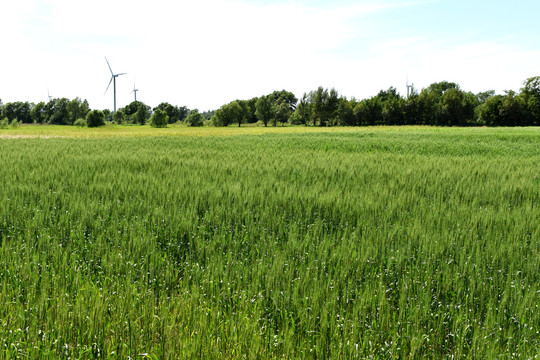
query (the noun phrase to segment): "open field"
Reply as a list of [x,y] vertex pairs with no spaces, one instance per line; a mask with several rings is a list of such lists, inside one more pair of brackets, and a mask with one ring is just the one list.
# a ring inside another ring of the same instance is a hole
[[23,126],[0,131],[0,358],[153,358],[284,359],[491,358],[535,358],[540,352],[540,128],[439,128],[417,127],[329,128],[157,128],[120,126],[91,129],[45,126]]
[[[321,129],[317,127],[301,127],[297,126],[275,127],[270,126],[266,127],[250,125],[223,127],[188,127],[184,125],[178,125],[174,124],[164,128],[153,128],[148,125],[144,126],[136,125],[110,125],[94,128],[79,127],[60,125],[23,125],[13,129],[0,130],[0,138],[18,138],[39,137],[44,138],[59,137],[82,138],[103,138],[165,136],[175,137],[194,136],[198,137],[205,136],[223,136],[246,135],[313,133],[320,133]],[[326,128],[324,132],[364,132],[367,130],[371,131],[375,129],[379,131],[394,129],[394,131],[399,128],[372,127],[356,128],[331,127]],[[409,130],[415,128],[414,126],[409,126]]]

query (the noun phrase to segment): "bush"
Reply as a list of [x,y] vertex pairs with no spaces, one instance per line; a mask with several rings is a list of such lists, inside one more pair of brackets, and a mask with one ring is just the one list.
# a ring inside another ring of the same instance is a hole
[[0,129],[4,129],[8,127],[9,123],[9,119],[6,117],[4,118],[0,121]]
[[11,123],[11,127],[14,128],[18,128],[19,126],[22,122],[22,120],[20,123],[16,117]]
[[104,126],[105,124],[105,120],[104,122],[105,117],[102,111],[98,110],[93,110],[88,113],[86,118],[87,126],[89,127],[93,127]]
[[85,119],[80,118],[78,119],[74,122],[75,127],[76,126],[81,127],[86,127],[87,125],[87,123]]
[[113,119],[113,123],[120,124],[124,123],[125,119],[125,115],[123,111],[121,110],[119,110],[115,112],[112,117]]
[[166,127],[169,119],[167,113],[159,109],[156,109],[150,119],[150,124],[152,127],[161,128]]
[[186,117],[185,122],[188,126],[192,126],[197,127],[203,126],[205,120],[202,114],[195,110],[192,110],[189,115]]

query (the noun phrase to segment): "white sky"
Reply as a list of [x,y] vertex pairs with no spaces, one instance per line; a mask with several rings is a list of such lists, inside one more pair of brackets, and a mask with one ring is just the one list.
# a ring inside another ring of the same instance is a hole
[[506,89],[518,90],[526,78],[540,74],[540,27],[537,23],[540,2],[526,1],[441,0],[425,1],[364,1],[338,0],[331,1],[211,0],[185,1],[96,0],[90,1],[66,0],[20,0],[4,2],[0,22],[1,43],[0,70],[0,98],[4,103],[12,101],[47,101],[47,96],[88,99],[91,108],[113,108],[113,87],[104,95],[110,76],[105,55],[116,73],[127,72],[117,80],[117,105],[122,108],[134,99],[131,91],[136,83],[138,99],[153,107],[164,101],[202,111],[216,108],[235,99],[247,99],[283,89],[294,92],[298,97],[320,85],[331,88],[348,97],[364,98],[376,95],[379,90],[394,86],[403,94],[407,77],[419,89],[441,80],[458,82],[464,90],[476,92],[492,89],[501,92]]

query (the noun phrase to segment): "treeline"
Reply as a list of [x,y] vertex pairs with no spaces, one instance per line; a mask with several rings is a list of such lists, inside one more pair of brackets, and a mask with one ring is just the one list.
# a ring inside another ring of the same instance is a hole
[[493,90],[476,94],[462,90],[458,84],[446,81],[432,84],[419,92],[414,87],[408,97],[402,97],[393,86],[387,90],[382,90],[375,96],[365,100],[348,99],[342,96],[334,89],[329,90],[322,87],[305,94],[299,101],[292,93],[285,91],[276,91],[269,95],[249,100],[236,100],[219,108],[211,119],[214,126],[227,126],[234,123],[238,124],[260,122],[266,126],[288,123],[299,125],[326,126],[412,125],[465,126],[540,126],[540,77],[534,77],[526,80],[520,92],[508,91],[503,95],[496,95]]
[[64,98],[59,99],[51,99],[48,103],[40,102],[36,104],[27,102],[15,102],[3,104],[0,99],[0,127],[4,127],[11,124],[37,124],[70,125],[97,126],[104,125],[107,121],[122,124],[139,124],[143,125],[152,120],[152,116],[157,112],[161,112],[166,115],[166,119],[167,123],[183,122],[191,112],[198,113],[198,110],[190,110],[184,106],[180,107],[171,105],[167,103],[162,103],[153,109],[149,106],[139,101],[135,101],[113,113],[109,110],[91,110],[87,101],[79,98],[71,100]]
[[87,100],[61,98],[35,104],[27,102],[0,103],[0,127],[23,123],[93,126],[100,126],[108,121],[120,124],[149,124],[159,127],[169,124],[183,122],[191,126],[201,126],[206,123],[216,126],[224,126],[260,123],[265,126],[274,126],[286,124],[320,126],[418,125],[458,126],[540,126],[540,76],[527,79],[519,93],[508,91],[503,95],[490,91],[475,94],[462,90],[458,84],[446,81],[432,84],[419,92],[413,88],[407,97],[402,97],[393,86],[387,90],[382,90],[375,96],[364,100],[348,99],[333,89],[319,88],[303,95],[299,100],[293,93],[283,90],[248,100],[236,100],[224,105],[217,110],[201,113],[197,110],[191,110],[184,106],[179,107],[164,102],[153,108],[139,101],[135,101],[113,113],[108,110],[90,110]]

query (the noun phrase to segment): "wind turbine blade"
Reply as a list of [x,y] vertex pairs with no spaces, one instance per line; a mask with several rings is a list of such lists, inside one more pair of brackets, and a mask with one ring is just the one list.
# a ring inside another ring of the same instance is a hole
[[114,76],[114,74],[106,57],[105,56],[106,61],[112,75]]
[[125,75],[128,73],[118,73],[120,74],[116,74],[116,76]]
[[108,89],[110,86],[112,82],[114,77],[111,77],[111,79],[109,83],[105,92],[105,95],[107,93]]

